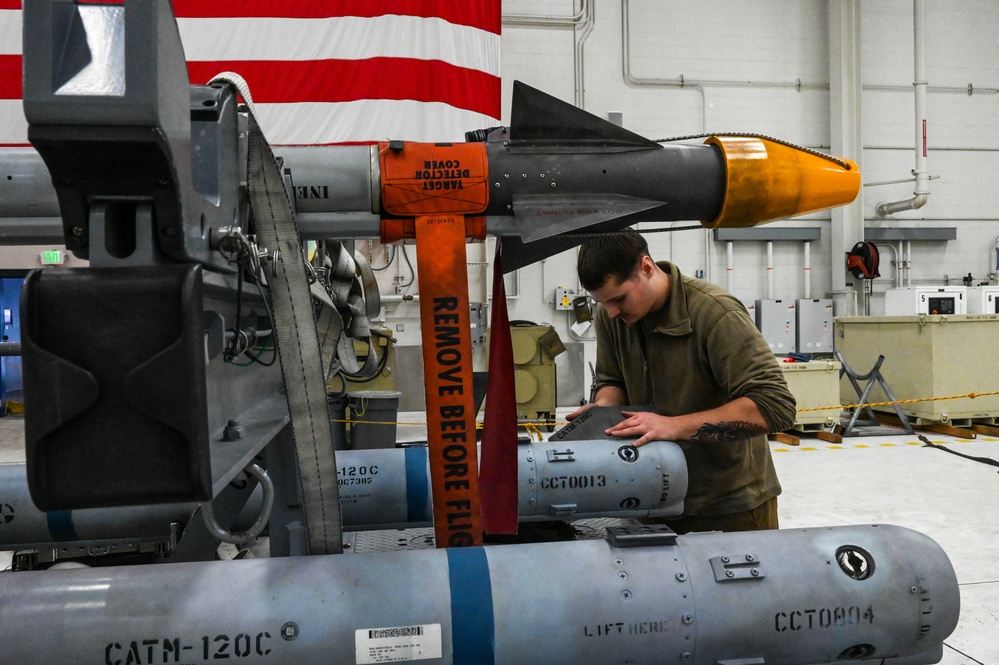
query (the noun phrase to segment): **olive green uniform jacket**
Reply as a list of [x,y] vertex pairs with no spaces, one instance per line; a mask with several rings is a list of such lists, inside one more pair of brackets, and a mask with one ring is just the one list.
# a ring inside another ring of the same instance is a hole
[[[602,306],[596,316],[597,355],[596,374],[597,390],[605,386],[615,386],[625,390],[630,405],[650,406],[661,415],[678,416],[712,409],[744,396],[755,402],[772,433],[791,428],[795,418],[795,401],[786,384],[776,358],[740,301],[711,283],[682,276],[676,266],[663,262],[657,265],[670,275],[670,295],[664,307],[631,326],[610,317]],[[678,441],[686,456],[689,481],[683,516],[722,515],[750,510],[781,493],[766,435],[749,438],[716,442]]]

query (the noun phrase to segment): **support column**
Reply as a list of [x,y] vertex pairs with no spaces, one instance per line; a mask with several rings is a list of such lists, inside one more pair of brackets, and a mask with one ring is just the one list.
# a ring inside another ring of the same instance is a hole
[[[830,141],[831,153],[853,159],[863,173],[863,152],[861,106],[862,91],[861,80],[860,13],[859,0],[830,0],[828,4],[829,28],[830,108]],[[863,281],[854,279],[847,271],[845,254],[857,243],[864,240],[864,192],[862,186],[856,200],[849,205],[832,209],[830,254],[831,272],[831,296],[834,301],[834,315],[858,315],[858,305],[864,296]]]

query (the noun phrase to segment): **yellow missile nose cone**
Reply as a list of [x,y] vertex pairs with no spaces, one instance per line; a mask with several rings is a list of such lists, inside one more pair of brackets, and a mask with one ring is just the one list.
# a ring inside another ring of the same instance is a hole
[[721,210],[714,220],[701,222],[707,228],[753,227],[759,224],[848,204],[856,198],[860,185],[859,167],[850,160],[826,156],[763,138],[715,136],[707,139],[705,143],[717,146],[724,156],[726,167],[726,188]]

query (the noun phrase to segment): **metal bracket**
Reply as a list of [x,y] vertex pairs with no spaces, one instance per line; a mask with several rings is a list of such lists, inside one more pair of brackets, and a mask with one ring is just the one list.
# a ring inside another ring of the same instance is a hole
[[574,451],[568,448],[564,451],[560,451],[555,449],[550,449],[546,451],[549,463],[562,462],[570,462],[575,461]]
[[607,540],[611,546],[620,548],[646,546],[671,546],[676,544],[677,534],[667,526],[661,525],[644,525],[632,527],[612,527],[607,529]]
[[549,514],[556,517],[565,517],[573,515],[577,509],[577,504],[551,504],[549,507]]
[[709,560],[716,582],[728,582],[740,580],[748,580],[763,579],[765,576],[762,570],[759,557],[753,554],[737,554],[714,557]]

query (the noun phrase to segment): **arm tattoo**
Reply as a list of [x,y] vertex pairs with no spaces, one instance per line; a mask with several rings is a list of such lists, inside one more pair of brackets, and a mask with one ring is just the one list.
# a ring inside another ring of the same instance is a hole
[[692,440],[704,442],[725,442],[751,438],[755,436],[767,433],[767,429],[756,424],[744,421],[733,421],[718,423],[706,423],[693,435]]

